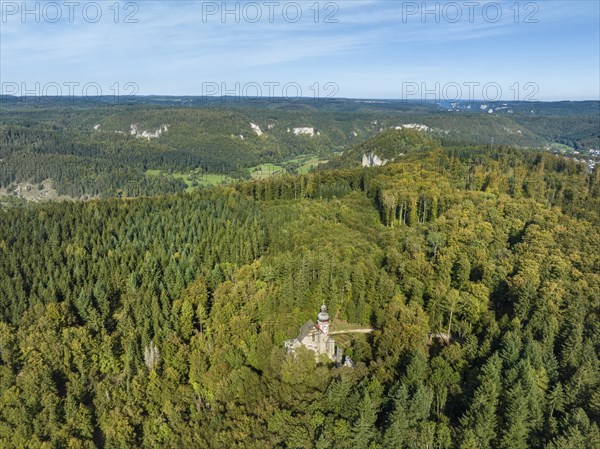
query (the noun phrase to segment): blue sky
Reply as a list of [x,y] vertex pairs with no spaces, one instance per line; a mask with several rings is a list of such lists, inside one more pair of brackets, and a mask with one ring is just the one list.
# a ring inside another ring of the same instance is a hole
[[[77,96],[86,83],[95,83],[105,95],[131,93],[126,83],[134,83],[138,95],[200,95],[208,93],[253,94],[259,86],[263,95],[295,95],[299,86],[303,96],[329,96],[365,98],[455,98],[459,85],[462,99],[494,97],[498,87],[503,99],[568,100],[600,99],[600,2],[595,0],[518,2],[479,2],[471,7],[465,2],[339,1],[275,1],[271,7],[263,1],[247,2],[157,1],[121,2],[116,9],[113,1],[81,2],[71,10],[62,1],[14,2],[1,0],[0,28],[0,80],[3,94],[13,90],[52,93],[51,83],[56,83],[66,96],[70,85]],[[238,4],[240,12],[223,16],[224,8],[235,11]],[[303,12],[298,22],[292,21],[297,11]],[[98,10],[103,16],[93,23]],[[314,16],[317,3],[319,11],[318,19]],[[125,21],[129,13],[134,24]],[[485,84],[493,89],[482,92]],[[503,17],[494,20],[499,11]],[[263,17],[255,20],[258,11]]]

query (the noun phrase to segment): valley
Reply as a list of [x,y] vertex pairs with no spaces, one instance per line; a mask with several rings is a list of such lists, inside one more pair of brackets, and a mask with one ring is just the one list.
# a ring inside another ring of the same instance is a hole
[[[489,146],[492,141],[497,145],[545,150],[585,161],[591,171],[597,161],[600,142],[597,119],[599,106],[590,102],[510,104],[512,114],[489,114],[474,104],[471,112],[442,110],[439,105],[402,102],[355,103],[349,99],[320,103],[291,103],[284,100],[261,104],[200,104],[195,108],[175,106],[170,99],[141,98],[130,104],[66,100],[42,99],[32,103],[3,97],[0,125],[0,185],[4,193],[15,192],[21,183],[36,184],[50,179],[59,198],[129,197],[172,193],[253,178],[260,179],[283,174],[305,174],[321,165],[357,151],[367,139],[393,129],[422,133],[446,146],[456,144]],[[371,154],[368,148],[363,148],[363,154]]]

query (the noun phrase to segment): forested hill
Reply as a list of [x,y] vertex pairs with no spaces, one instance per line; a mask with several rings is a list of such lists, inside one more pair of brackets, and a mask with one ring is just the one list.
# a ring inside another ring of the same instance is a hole
[[[414,448],[590,448],[600,447],[600,332],[599,173],[562,157],[501,147],[468,148],[428,142],[381,168],[361,168],[358,161],[341,161],[338,168],[151,198],[96,200],[84,203],[48,203],[0,210],[0,448],[308,448],[363,449]],[[323,304],[327,304],[334,325],[342,323],[375,328],[375,332],[339,340],[357,367],[337,367],[323,359],[318,364],[310,352],[287,355],[283,345]]]
[[445,145],[490,145],[492,138],[496,145],[542,149],[587,160],[600,157],[600,102],[552,103],[512,103],[490,109],[492,105],[461,105],[460,109],[449,111],[437,104],[393,101],[311,100],[258,102],[246,101],[201,101],[201,98],[141,97],[124,104],[101,99],[42,99],[26,101],[5,101],[0,104],[0,195],[20,195],[23,190],[43,188],[42,183],[51,184],[57,196],[86,199],[92,197],[128,197],[174,193],[195,188],[205,180],[220,181],[246,179],[263,164],[274,164],[276,172],[305,172],[319,161],[325,161],[391,129],[412,127]]
[[[600,102],[592,100],[582,101],[516,101],[468,100],[450,101],[442,99],[421,99],[408,97],[404,100],[396,99],[360,99],[333,97],[325,95],[308,97],[277,97],[273,96],[255,97],[242,95],[239,91],[237,95],[169,96],[152,95],[92,96],[38,96],[32,97],[8,95],[0,95],[0,104],[7,108],[22,108],[92,107],[99,105],[114,105],[161,106],[195,108],[218,108],[282,110],[316,110],[326,112],[358,112],[393,111],[425,114],[442,111],[465,111],[475,114],[487,114],[490,107],[504,114],[555,116],[580,116],[598,113]],[[482,105],[489,106],[482,109]]]

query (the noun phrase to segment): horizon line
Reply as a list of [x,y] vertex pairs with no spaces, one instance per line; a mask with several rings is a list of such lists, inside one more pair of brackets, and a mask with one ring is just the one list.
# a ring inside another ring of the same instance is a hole
[[415,99],[364,97],[336,97],[318,98],[307,96],[300,97],[262,96],[255,97],[251,96],[219,95],[195,95],[191,94],[181,95],[166,94],[128,95],[103,95],[95,96],[71,95],[51,96],[29,95],[17,95],[0,93],[0,98],[5,99],[68,99],[77,100],[110,99],[119,100],[149,98],[192,99],[213,100],[221,101],[225,99],[230,99],[237,102],[246,101],[262,101],[266,100],[291,102],[302,101],[322,102],[351,101],[392,102],[437,104],[444,103],[496,103],[515,104],[522,103],[526,104],[547,103],[563,103],[567,102],[571,103],[594,102],[600,103],[600,99],[567,99],[533,100],[483,99]]

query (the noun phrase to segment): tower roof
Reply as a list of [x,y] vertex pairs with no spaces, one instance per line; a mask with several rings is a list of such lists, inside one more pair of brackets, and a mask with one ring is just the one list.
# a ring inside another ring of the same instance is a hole
[[321,306],[321,310],[317,317],[319,322],[322,322],[329,321],[329,315],[327,311],[327,308],[325,304],[324,304]]

